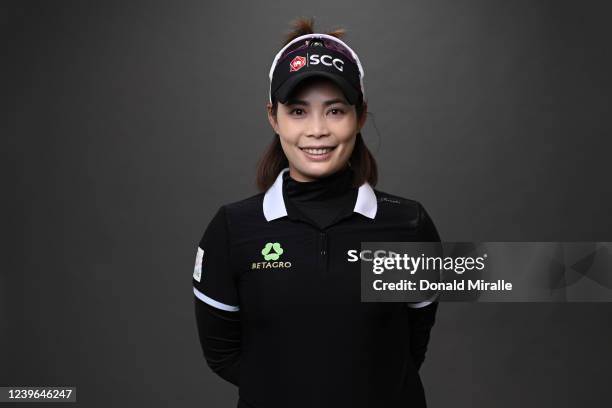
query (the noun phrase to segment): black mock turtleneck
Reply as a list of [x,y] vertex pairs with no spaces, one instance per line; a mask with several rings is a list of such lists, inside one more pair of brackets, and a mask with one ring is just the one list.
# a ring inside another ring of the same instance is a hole
[[330,175],[307,183],[296,181],[289,175],[289,170],[283,174],[283,196],[289,211],[298,211],[321,228],[325,228],[332,223],[340,216],[352,210],[355,204],[358,188],[353,186],[353,170],[348,166]]

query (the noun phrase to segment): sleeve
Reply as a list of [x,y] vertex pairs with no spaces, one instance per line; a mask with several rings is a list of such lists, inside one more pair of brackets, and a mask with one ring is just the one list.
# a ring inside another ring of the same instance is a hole
[[424,361],[430,337],[431,330],[434,324],[439,302],[434,302],[419,308],[408,308],[408,319],[410,327],[410,352],[417,370],[420,368]]
[[230,240],[227,223],[225,206],[221,206],[207,227],[198,245],[195,261],[193,276],[193,291],[197,299],[215,308],[226,311],[235,312],[239,310],[239,300],[237,287],[236,276],[231,264],[230,249]]
[[431,218],[423,206],[419,202],[419,223],[418,227],[419,231],[419,235],[422,242],[441,242],[439,234]]
[[[419,202],[418,207],[418,230],[419,242],[441,242],[441,240],[437,230],[431,218],[423,206]],[[420,308],[432,304],[438,296],[438,292],[430,300],[412,303],[408,303],[407,306],[411,308]]]
[[204,356],[209,367],[218,375],[225,380],[239,387],[241,335],[240,312],[231,312],[218,309],[194,298],[196,319],[200,344]]
[[[438,292],[430,300],[413,303],[407,303],[408,323],[410,327],[410,352],[417,370],[420,368],[424,361],[430,337],[430,333],[435,321],[436,314],[439,304],[437,300]],[[418,221],[419,242],[441,242],[438,232],[433,222],[423,206],[419,202],[419,223]]]

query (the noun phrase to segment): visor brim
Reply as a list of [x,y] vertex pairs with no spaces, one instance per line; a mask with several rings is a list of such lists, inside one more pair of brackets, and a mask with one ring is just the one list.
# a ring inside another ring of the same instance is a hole
[[298,85],[305,79],[317,76],[327,78],[333,81],[342,91],[349,104],[354,105],[357,103],[360,92],[351,85],[343,76],[323,71],[307,71],[309,72],[298,73],[290,78],[281,85],[273,95],[276,100],[284,104],[286,103],[291,94]]

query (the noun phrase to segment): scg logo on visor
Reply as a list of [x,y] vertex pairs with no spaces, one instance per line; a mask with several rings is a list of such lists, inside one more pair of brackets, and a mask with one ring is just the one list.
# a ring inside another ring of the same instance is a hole
[[[308,57],[308,61],[309,65],[317,65],[320,63],[327,66],[334,66],[338,70],[342,72],[343,70],[344,61],[338,58],[333,58],[332,56],[328,55],[310,54]],[[289,63],[290,71],[297,71],[306,65],[304,57],[300,56],[297,56]]]

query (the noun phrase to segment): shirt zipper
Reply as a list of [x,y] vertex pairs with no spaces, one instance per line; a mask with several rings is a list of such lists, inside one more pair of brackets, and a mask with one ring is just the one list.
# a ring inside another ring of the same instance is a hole
[[321,264],[321,268],[324,275],[328,274],[327,273],[327,233],[325,232],[320,232],[319,235],[319,257]]

